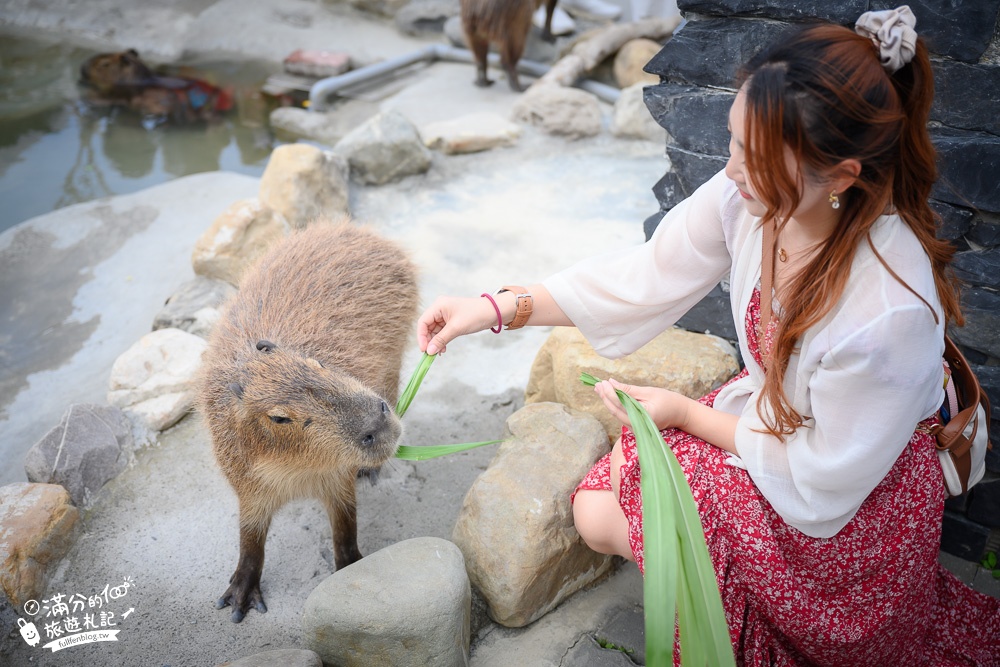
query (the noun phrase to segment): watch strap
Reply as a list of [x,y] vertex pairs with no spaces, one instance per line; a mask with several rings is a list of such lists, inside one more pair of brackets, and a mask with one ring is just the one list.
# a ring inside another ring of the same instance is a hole
[[516,312],[514,318],[506,327],[507,330],[512,330],[520,328],[524,326],[532,313],[533,307],[533,298],[524,286],[510,286],[508,285],[501,288],[497,293],[512,292],[516,295]]

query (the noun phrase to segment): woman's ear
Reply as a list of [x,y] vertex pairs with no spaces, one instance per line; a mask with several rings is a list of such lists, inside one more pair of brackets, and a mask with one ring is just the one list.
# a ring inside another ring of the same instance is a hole
[[831,188],[836,192],[843,192],[854,185],[861,172],[861,163],[855,159],[846,159],[832,169]]

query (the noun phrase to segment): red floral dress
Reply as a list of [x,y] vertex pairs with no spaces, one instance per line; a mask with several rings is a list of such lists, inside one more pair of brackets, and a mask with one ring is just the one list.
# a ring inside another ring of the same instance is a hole
[[[730,454],[682,431],[667,428],[661,432],[682,467],[697,504],[727,618],[737,665],[760,666],[919,666],[1000,666],[1000,601],[968,588],[937,562],[945,492],[932,436],[923,429],[916,430],[903,453],[844,529],[832,538],[813,538],[784,523],[756,487],[745,470],[725,463]],[[622,445],[626,462],[621,468],[620,503],[628,520],[630,545],[640,570],[644,569],[639,465],[633,432],[623,427]],[[576,489],[610,490],[610,454],[599,461]],[[759,323],[759,292],[755,291],[745,321],[751,355],[760,362],[756,331]],[[711,406],[718,390],[699,400]]]

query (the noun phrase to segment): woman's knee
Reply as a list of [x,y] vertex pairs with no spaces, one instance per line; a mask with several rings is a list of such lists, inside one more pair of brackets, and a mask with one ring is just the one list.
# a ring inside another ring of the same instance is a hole
[[628,543],[628,525],[614,495],[609,491],[582,490],[577,493],[573,505],[574,526],[584,541],[590,548],[599,553],[620,555],[631,559],[631,549]]

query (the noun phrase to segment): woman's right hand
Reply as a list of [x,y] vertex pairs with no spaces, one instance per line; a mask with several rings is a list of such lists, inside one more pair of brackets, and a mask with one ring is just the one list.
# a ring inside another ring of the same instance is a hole
[[437,298],[419,319],[417,328],[418,342],[420,350],[432,355],[444,352],[448,343],[459,336],[480,331],[497,326],[497,315],[489,299],[483,297],[473,298],[445,297]]

